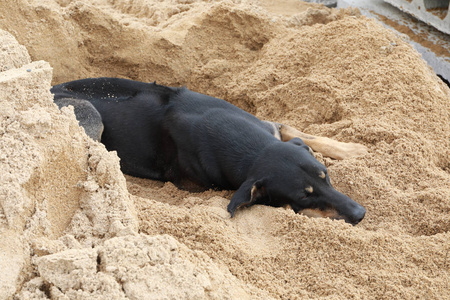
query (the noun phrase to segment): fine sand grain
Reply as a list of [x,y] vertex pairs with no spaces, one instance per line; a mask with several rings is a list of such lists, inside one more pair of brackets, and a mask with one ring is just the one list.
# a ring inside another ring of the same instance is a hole
[[[271,299],[450,299],[450,89],[442,83],[410,45],[399,36],[353,10],[336,10],[293,0],[274,1],[128,0],[18,0],[0,2],[0,271],[0,299]],[[341,221],[308,218],[283,208],[256,206],[240,211],[231,220],[225,208],[234,191],[183,191],[171,184],[125,176],[120,172],[118,156],[87,137],[78,126],[71,108],[56,109],[49,91],[51,85],[74,79],[100,76],[115,76],[176,86],[184,85],[193,90],[222,98],[264,119],[286,123],[308,133],[366,145],[370,152],[362,157],[339,161],[316,155],[327,167],[334,186],[366,207],[366,218],[355,228]]]

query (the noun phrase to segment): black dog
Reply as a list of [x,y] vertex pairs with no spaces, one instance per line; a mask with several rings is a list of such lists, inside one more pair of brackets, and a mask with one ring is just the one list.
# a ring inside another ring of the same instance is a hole
[[55,86],[51,90],[59,107],[73,105],[77,118],[90,136],[102,142],[108,150],[116,150],[120,159],[123,172],[133,176],[173,182],[179,185],[186,179],[208,188],[237,189],[228,206],[228,210],[233,217],[239,207],[260,204],[275,206],[290,205],[294,211],[308,215],[342,219],[352,224],[360,223],[365,214],[365,208],[332,187],[326,168],[313,157],[309,146],[325,155],[340,159],[365,153],[365,147],[357,144],[342,143],[326,138],[307,135],[285,125],[263,121],[223,100],[197,93],[184,88],[176,88],[116,78],[98,78],[73,81]]

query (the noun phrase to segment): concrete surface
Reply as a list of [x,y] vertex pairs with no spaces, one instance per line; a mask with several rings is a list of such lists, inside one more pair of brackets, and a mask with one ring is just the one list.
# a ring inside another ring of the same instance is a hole
[[384,0],[387,2],[395,6],[401,10],[406,12],[412,15],[418,19],[432,26],[445,33],[450,34],[450,14],[448,14],[449,4],[449,0]]
[[[382,0],[338,0],[337,8],[354,7],[358,7],[363,15],[379,20],[385,26],[402,34],[422,56],[433,69],[436,73],[446,80],[450,82],[450,36],[416,19],[410,15],[401,11],[397,8]],[[444,1],[436,0],[433,2],[446,2]]]

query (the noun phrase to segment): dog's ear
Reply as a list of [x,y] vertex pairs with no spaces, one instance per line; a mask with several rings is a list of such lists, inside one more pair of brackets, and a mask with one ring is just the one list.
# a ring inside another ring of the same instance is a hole
[[243,183],[235,193],[232,198],[227,208],[228,211],[231,215],[233,218],[236,210],[243,206],[248,207],[258,202],[258,200],[267,196],[265,184],[264,185],[265,180],[263,179],[261,180],[248,180]]

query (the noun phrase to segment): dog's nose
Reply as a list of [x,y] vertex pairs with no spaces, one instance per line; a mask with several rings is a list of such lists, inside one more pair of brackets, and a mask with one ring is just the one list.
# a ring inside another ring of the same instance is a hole
[[362,221],[365,215],[366,211],[366,209],[362,206],[358,204],[358,206],[354,208],[351,214],[349,215],[348,216],[348,222],[352,224],[353,225],[355,225]]

